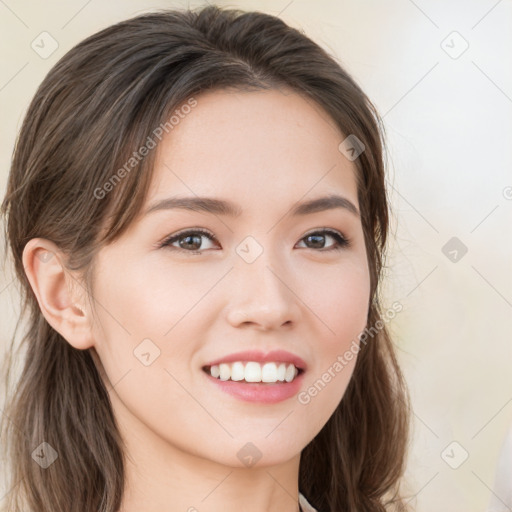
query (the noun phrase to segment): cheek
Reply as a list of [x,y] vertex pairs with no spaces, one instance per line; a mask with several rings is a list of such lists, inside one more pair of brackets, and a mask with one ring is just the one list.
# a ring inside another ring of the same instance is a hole
[[324,348],[328,354],[330,349],[341,349],[362,331],[366,325],[370,294],[370,278],[367,264],[365,260],[355,258],[344,261],[332,267],[314,271],[306,272],[301,294],[307,306],[324,326]]
[[[181,381],[185,381],[189,376],[196,346],[193,340],[201,340],[207,327],[203,318],[204,309],[209,307],[208,293],[218,280],[218,272],[206,271],[201,272],[193,271],[193,266],[162,264],[149,259],[136,261],[110,256],[108,272],[102,271],[95,285],[96,307],[99,325],[95,330],[96,348],[108,377],[113,384],[130,372],[130,382],[140,382],[137,388],[142,394],[142,402],[149,387],[163,389],[173,382],[166,369]],[[179,387],[172,392],[181,393]]]
[[366,260],[355,259],[349,262],[348,260],[325,273],[316,273],[316,288],[311,287],[313,279],[311,273],[308,285],[308,292],[304,289],[304,296],[311,300],[312,307],[308,302],[320,324],[311,360],[315,363],[305,382],[302,392],[298,396],[298,402],[308,416],[314,431],[319,431],[328,420],[342,399],[353,373],[359,350],[359,336],[366,326],[369,305],[370,287],[370,279]]
[[130,261],[121,257],[108,256],[110,260],[108,272],[102,272],[102,278],[97,281],[95,296],[102,307],[98,308],[103,325],[111,329],[111,336],[120,332],[133,338],[154,336],[163,339],[170,329],[174,326],[211,286],[210,282],[182,269],[179,265],[155,265],[151,259]]

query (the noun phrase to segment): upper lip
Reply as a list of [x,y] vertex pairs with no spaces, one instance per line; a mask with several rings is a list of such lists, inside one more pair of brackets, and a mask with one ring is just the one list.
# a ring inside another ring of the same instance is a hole
[[263,352],[258,350],[248,350],[245,351],[234,353],[221,357],[206,364],[205,366],[209,366],[218,365],[222,363],[226,363],[240,361],[251,361],[264,363],[267,362],[277,362],[292,363],[299,369],[305,371],[307,366],[303,359],[293,353],[282,350],[276,350],[267,352]]

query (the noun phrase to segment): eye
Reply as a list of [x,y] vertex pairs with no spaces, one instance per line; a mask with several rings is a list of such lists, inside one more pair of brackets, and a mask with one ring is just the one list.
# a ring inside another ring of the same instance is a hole
[[[212,241],[218,242],[215,236],[208,231],[201,229],[194,229],[181,232],[173,235],[164,240],[160,246],[161,247],[167,247],[191,254],[192,255],[202,253],[199,249],[201,246],[201,238],[205,237]],[[179,242],[179,247],[172,246],[175,242]]]
[[[329,229],[322,229],[310,233],[305,236],[302,240],[306,240],[315,248],[325,251],[339,250],[350,246],[350,241],[344,236],[340,233],[336,231]],[[335,240],[335,243],[330,246],[326,248],[324,246],[326,237],[329,237]]]
[[[165,247],[193,255],[200,255],[205,248],[201,248],[202,243],[201,238],[205,237],[209,240],[218,243],[217,238],[207,230],[197,228],[190,230],[183,231],[166,238],[160,245],[161,248]],[[300,240],[305,240],[314,247],[308,247],[325,251],[339,250],[350,246],[350,241],[340,233],[331,229],[322,229],[309,233]],[[334,239],[335,243],[325,249],[325,237]],[[179,247],[173,246],[177,241]]]

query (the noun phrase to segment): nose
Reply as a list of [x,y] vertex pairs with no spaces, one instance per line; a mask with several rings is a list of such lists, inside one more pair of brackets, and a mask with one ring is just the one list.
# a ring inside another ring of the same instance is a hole
[[235,327],[250,326],[264,331],[293,326],[297,321],[301,312],[299,299],[294,291],[296,279],[292,278],[289,271],[277,270],[275,265],[269,266],[270,261],[262,255],[257,260],[250,264],[242,261],[235,265],[232,277],[235,287],[231,288],[227,317],[230,324]]

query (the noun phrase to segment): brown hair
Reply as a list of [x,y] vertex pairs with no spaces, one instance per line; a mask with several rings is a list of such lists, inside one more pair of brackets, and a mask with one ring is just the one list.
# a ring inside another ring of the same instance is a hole
[[[124,485],[123,446],[107,392],[89,350],[76,350],[45,321],[24,271],[21,257],[26,243],[35,236],[51,240],[69,257],[67,268],[81,272],[92,296],[90,275],[96,253],[123,233],[143,206],[152,174],[154,152],[139,160],[100,201],[97,192],[172,114],[178,107],[203,91],[232,87],[244,90],[286,87],[321,106],[344,134],[354,134],[366,147],[356,160],[359,200],[371,279],[371,298],[367,326],[373,326],[383,318],[378,299],[389,222],[385,178],[383,125],[375,108],[353,78],[329,54],[299,31],[268,14],[207,6],[204,10],[162,11],[137,16],[104,29],[76,45],[50,70],[31,102],[16,143],[2,213],[22,297],[22,311],[28,313],[28,323],[20,344],[26,349],[22,371],[3,416],[2,431],[9,458],[12,489],[5,499],[8,512],[118,512]],[[388,332],[383,324],[370,342],[362,344],[352,378],[341,402],[328,422],[301,454],[299,489],[319,512],[406,510],[398,485],[404,470],[409,420],[408,396]],[[58,449],[59,458],[45,470],[33,462],[31,453],[44,441]],[[15,332],[7,362],[12,367]]]

